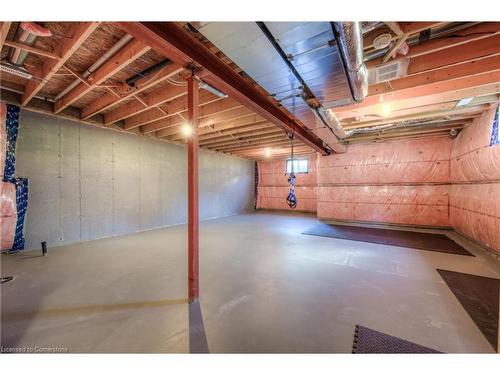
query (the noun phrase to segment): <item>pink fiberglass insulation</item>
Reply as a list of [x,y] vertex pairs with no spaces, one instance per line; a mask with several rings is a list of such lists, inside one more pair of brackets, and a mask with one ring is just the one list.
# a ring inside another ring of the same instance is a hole
[[[263,161],[258,162],[259,175],[257,208],[288,210],[293,210],[286,204],[286,198],[289,192],[288,175],[285,174],[286,170],[286,159],[279,159],[275,160]],[[299,211],[316,212],[317,200],[317,154],[306,156],[309,160],[308,166],[309,170],[308,173],[296,173],[296,194],[298,202],[297,206],[294,210]],[[301,155],[300,158],[305,158]]]
[[490,146],[493,121],[496,109],[491,109],[480,117],[476,118],[472,124],[461,132],[453,142],[451,157],[450,177],[452,182],[460,182],[483,181],[500,180],[500,147],[496,146]]
[[412,186],[390,185],[365,185],[363,186],[338,186],[320,187],[318,193],[318,217],[322,219],[329,219],[355,221],[369,221],[374,222],[445,227],[449,226],[448,215],[448,185],[418,185]]
[[372,184],[417,183],[440,182],[445,183],[449,182],[449,158],[451,146],[451,140],[447,137],[429,137],[416,139],[397,140],[380,143],[359,144],[348,146],[347,152],[343,154],[335,154],[320,158],[319,167],[319,184]]
[[500,145],[490,146],[490,142],[495,109],[491,109],[482,116],[475,119],[473,123],[459,134],[452,144],[450,177],[453,184],[450,190],[450,222],[455,230],[475,240],[496,252],[500,253]]
[[418,139],[397,140],[380,143],[358,144],[350,146],[345,154],[336,154],[320,158],[319,163],[318,218],[351,221],[366,221],[383,223],[445,227],[449,226],[448,200],[449,188],[449,160],[451,141],[448,137],[427,137]]
[[6,121],[7,107],[5,102],[0,102],[0,175],[3,176],[4,174],[5,165],[6,149],[7,145],[6,126]]
[[8,250],[12,249],[14,238],[17,220],[16,197],[16,191],[15,184],[9,182],[1,181],[0,202],[0,217],[1,221],[0,230],[0,239],[1,250]]

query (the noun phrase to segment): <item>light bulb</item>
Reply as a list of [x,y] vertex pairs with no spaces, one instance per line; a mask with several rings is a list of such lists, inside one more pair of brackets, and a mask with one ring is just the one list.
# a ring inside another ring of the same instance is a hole
[[182,125],[181,130],[183,135],[187,137],[191,136],[192,132],[192,127],[188,124],[186,123]]
[[382,105],[382,114],[384,117],[388,117],[392,112],[392,109],[390,104],[389,103],[385,103],[383,104]]

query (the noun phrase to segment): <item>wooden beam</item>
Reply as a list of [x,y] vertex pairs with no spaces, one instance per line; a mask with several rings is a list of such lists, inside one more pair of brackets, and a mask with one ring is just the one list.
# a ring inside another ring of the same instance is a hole
[[464,45],[460,45],[417,57],[411,58],[408,68],[407,74],[409,75],[431,70],[436,69],[455,64],[463,63],[494,55],[498,56],[500,53],[500,35],[496,35],[491,37],[468,43]]
[[255,141],[248,145],[243,146],[241,145],[237,145],[221,147],[216,150],[230,152],[236,150],[244,150],[253,149],[259,147],[285,146],[291,147],[290,146],[290,141],[287,136],[283,136],[282,139],[281,139],[274,141]]
[[[109,112],[104,115],[105,119],[105,124],[110,124],[119,121],[157,106],[168,101],[178,98],[187,94],[186,87],[180,86],[175,86],[169,84],[158,89],[146,95],[137,95],[135,101],[132,101]],[[138,97],[141,100],[137,100]]]
[[492,56],[480,60],[468,62],[422,73],[404,77],[387,82],[369,86],[369,96],[391,92],[430,84],[460,78],[467,77],[500,70],[500,56]]
[[86,80],[89,84],[81,83],[72,90],[56,101],[54,105],[54,111],[56,114],[60,112],[65,108],[73,103],[117,73],[132,62],[150,50],[150,47],[139,41],[135,40],[131,40],[108,60],[87,77]]
[[432,127],[420,129],[417,128],[413,129],[411,127],[377,133],[361,135],[357,136],[350,137],[345,139],[345,141],[350,143],[354,141],[380,139],[395,137],[415,135],[416,134],[426,134],[439,132],[448,131],[452,129],[461,129],[470,122],[462,121],[464,122],[459,123],[439,125]]
[[334,112],[339,119],[354,115],[372,113],[384,103],[390,103],[395,109],[409,107],[413,107],[430,104],[457,100],[470,96],[479,96],[500,93],[500,71],[495,71],[462,78],[419,86],[366,97],[362,103],[335,108]]
[[398,22],[398,24],[403,34],[412,34],[419,33],[422,31],[440,26],[446,23],[447,22]]
[[387,53],[383,58],[383,59],[384,64],[386,62],[395,55],[402,44],[406,42],[406,41],[409,36],[409,34],[402,34],[396,42],[390,49]]
[[[231,127],[227,129],[223,130],[217,130],[210,128],[211,132],[200,135],[199,140],[211,140],[230,135],[237,136],[241,133],[252,131],[269,130],[276,130],[276,127],[271,123],[265,120],[264,121],[236,127]],[[278,131],[282,131],[279,128]]]
[[438,111],[433,111],[425,113],[418,113],[406,116],[402,116],[384,119],[376,121],[360,122],[343,126],[346,130],[351,129],[369,127],[394,123],[413,120],[422,120],[438,117],[451,116],[462,115],[467,118],[468,116],[472,116],[476,114],[481,113],[488,108],[488,105],[484,105],[469,107],[458,107],[450,110]]
[[198,85],[198,81],[191,76],[188,80],[188,110],[187,119],[191,127],[192,131],[188,141],[188,297],[189,303],[195,302],[199,297],[199,224],[198,201],[199,197],[198,160],[198,136],[197,132],[198,128],[199,90]]
[[247,143],[250,141],[260,139],[266,139],[267,137],[271,137],[279,135],[283,135],[283,130],[273,128],[260,131],[252,131],[245,133],[241,133],[236,135],[232,134],[227,135],[219,138],[206,140],[200,140],[200,145],[204,146],[215,147],[228,144],[235,143]]
[[[254,115],[230,121],[226,121],[219,123],[211,124],[204,128],[199,128],[199,135],[211,134],[218,131],[232,129],[239,127],[246,126],[261,124],[270,122],[255,114]],[[159,138],[172,136],[177,137],[181,132],[180,128],[176,127],[171,129],[164,129],[157,132],[154,134]]]
[[[208,104],[202,107],[200,112],[204,116],[200,116],[199,127],[204,127],[214,123],[217,123],[254,115],[252,111],[231,100],[230,100],[226,106],[219,105],[219,102]],[[177,127],[178,129],[183,123],[183,121],[176,118],[169,118],[167,119],[159,120],[148,124],[142,127],[141,129],[144,134],[164,129],[167,130]],[[181,130],[177,129],[177,133]]]
[[284,135],[275,133],[276,134],[268,134],[256,137],[244,139],[234,139],[230,141],[227,141],[216,144],[204,144],[200,146],[207,149],[220,150],[224,147],[233,146],[237,147],[242,146],[251,145],[255,142],[259,141],[260,142],[271,142],[279,140],[286,140],[289,138]]
[[401,37],[404,33],[398,22],[385,22],[385,24],[397,35],[395,36]]
[[[155,107],[138,114],[125,119],[124,127],[129,127],[131,128],[148,124],[149,123],[167,118],[179,114],[187,112],[187,102],[184,96],[183,96],[161,105],[161,110]],[[207,104],[216,102],[223,99],[209,92],[200,89],[200,95],[199,99],[201,107]]]
[[95,100],[83,108],[82,109],[82,119],[87,119],[98,113],[117,105],[162,82],[163,82],[185,70],[178,65],[174,63],[162,68],[149,76],[141,78],[135,83],[134,87],[129,89],[125,94],[121,95],[117,98],[116,96],[105,95]]
[[[410,58],[420,56],[465,44],[500,34],[500,22],[485,22],[460,31],[459,35],[446,36],[435,39],[432,39],[423,43],[411,46],[411,47],[407,55],[396,57],[395,60]],[[377,67],[384,64],[382,57],[365,62],[368,68]]]
[[[252,160],[269,160],[269,157],[265,153],[265,148],[261,148],[250,152],[238,152],[236,151],[229,154]],[[290,150],[280,148],[278,149],[272,149],[271,159],[290,157]],[[305,146],[293,151],[298,156],[305,156],[310,155],[316,153],[310,148]]]
[[1,22],[0,27],[0,52],[3,47],[6,41],[12,22]]
[[53,52],[44,50],[20,43],[6,40],[4,43],[5,46],[16,48],[41,56],[56,60],[60,59],[60,56]]
[[44,86],[65,63],[73,54],[97,28],[100,23],[98,22],[78,22],[73,25],[73,35],[72,37],[61,42],[57,49],[56,53],[61,58],[57,60],[51,59],[44,62],[41,68],[41,80],[30,80],[25,89],[25,92],[22,99],[22,106],[26,106],[29,102]]
[[121,27],[138,39],[142,40],[158,52],[170,58],[181,65],[194,63],[203,68],[203,80],[220,90],[278,126],[287,131],[295,130],[296,137],[302,140],[318,151],[325,155],[329,153],[328,149],[323,146],[323,142],[308,130],[300,123],[294,120],[278,106],[276,102],[266,96],[249,81],[244,78],[229,66],[223,62],[198,40],[179,24],[172,22],[121,22]]
[[270,123],[260,125],[243,127],[239,128],[235,128],[235,130],[230,129],[222,132],[222,131],[207,134],[199,137],[201,143],[207,143],[218,142],[225,139],[233,139],[252,135],[262,133],[274,131],[275,132],[282,132],[282,129],[276,129],[276,127]]
[[[200,104],[199,115],[200,120],[210,116],[217,115],[226,112],[230,112],[238,109],[247,113],[251,113],[247,109],[243,107],[237,102],[229,98],[215,100],[211,96],[208,104]],[[142,127],[142,132],[146,134],[147,133],[182,124],[182,121],[178,121],[177,118],[172,118],[168,110],[167,114],[163,114],[163,118],[159,120],[153,121],[147,124]],[[125,129],[141,126],[135,122],[130,123],[125,120]],[[181,114],[185,111],[177,111],[172,114]],[[204,126],[206,119],[202,122],[200,122],[200,126]]]
[[289,140],[287,136],[283,134],[273,134],[275,135],[261,136],[263,137],[254,138],[247,140],[235,140],[219,144],[203,145],[204,148],[214,150],[224,150],[228,148],[237,148],[249,146],[257,144],[255,143],[258,142],[263,143],[270,142],[285,141]]

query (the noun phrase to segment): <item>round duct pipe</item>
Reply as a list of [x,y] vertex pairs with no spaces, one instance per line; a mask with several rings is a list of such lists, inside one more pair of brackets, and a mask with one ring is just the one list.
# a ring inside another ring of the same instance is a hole
[[[15,41],[29,46],[33,45],[38,37],[47,37],[52,35],[50,30],[32,22],[21,22],[16,32],[15,37]],[[9,56],[9,62],[14,65],[18,66],[22,66],[28,54],[27,51],[16,48],[11,48]]]

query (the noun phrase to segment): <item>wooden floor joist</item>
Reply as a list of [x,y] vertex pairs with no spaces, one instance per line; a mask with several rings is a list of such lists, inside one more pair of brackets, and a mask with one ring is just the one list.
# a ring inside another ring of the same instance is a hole
[[[132,116],[125,119],[125,127],[134,127],[141,126],[176,115],[177,114],[187,112],[187,103],[185,97],[180,97],[178,98],[160,105],[161,111],[156,107]],[[201,89],[200,94],[200,107],[223,99]]]
[[60,44],[56,53],[60,57],[58,60],[52,59],[46,60],[40,68],[40,74],[41,80],[30,80],[25,89],[25,92],[22,99],[22,106],[26,106],[29,102],[58,71],[73,54],[97,28],[100,23],[98,22],[77,22],[72,28],[73,36]]
[[[56,33],[51,37],[41,37],[32,45],[24,45],[16,40],[9,22],[1,22],[2,56],[9,56],[9,48],[18,48],[28,53],[26,66],[34,78],[20,85],[21,79],[2,72],[2,97],[12,97],[4,94],[6,87],[24,94],[22,99],[16,101],[27,108],[43,104],[44,111],[63,117],[80,118],[85,122],[182,144],[187,140],[182,133],[182,126],[187,122],[188,108],[186,80],[194,70],[196,77],[231,97],[224,99],[204,89],[199,90],[199,141],[201,146],[233,154],[240,148],[244,157],[260,157],[264,149],[296,126],[298,146],[325,153],[326,149],[320,138],[331,141],[328,134],[310,131],[318,124],[303,124],[284,110],[268,93],[210,41],[183,22],[100,24],[96,22],[65,23],[61,26],[50,22],[46,26]],[[368,95],[362,103],[331,108],[345,130],[408,122],[426,125],[430,122],[443,133],[445,127],[469,123],[491,103],[497,102],[500,91],[500,22],[379,22],[363,36],[365,58],[374,56],[374,38],[384,33],[392,35],[392,43],[383,56],[365,62],[369,68],[380,67],[395,61],[408,60],[408,74],[369,86]],[[133,39],[87,77],[80,74],[106,52],[101,43],[109,48],[124,35],[116,26],[132,34]],[[355,135],[351,142],[382,141],[387,138],[414,136],[414,129],[406,131],[384,131],[377,135]],[[72,80],[66,76],[75,77],[81,82],[54,103],[52,99],[62,92]],[[410,50],[404,55],[397,49],[406,39]],[[471,97],[471,102],[464,107],[456,108],[458,100]],[[167,63],[160,68],[154,69],[159,62]],[[422,134],[435,134],[429,130],[422,130]],[[134,76],[134,84],[127,83]],[[285,149],[284,145],[273,147]]]
[[203,80],[214,87],[225,93],[278,126],[288,131],[294,129],[297,137],[323,154],[329,154],[328,149],[324,147],[322,141],[303,127],[303,125],[293,120],[274,103],[266,97],[248,81],[219,59],[209,50],[179,24],[154,22],[149,23],[133,22],[124,22],[119,25],[136,38],[144,42],[167,57],[180,64],[190,64],[194,62],[203,69]]
[[102,65],[93,72],[85,79],[86,83],[82,82],[72,90],[56,101],[54,107],[54,113],[58,113],[92,90],[100,85],[135,60],[150,50],[150,47],[139,41],[135,40],[132,40],[120,50],[112,56]]
[[83,108],[82,109],[82,119],[87,119],[99,113],[115,106],[129,99],[154,86],[159,84],[184,71],[184,69],[178,65],[174,64],[171,64],[162,68],[153,74],[149,76],[142,78],[135,82],[134,87],[129,89],[126,93],[118,97],[111,95],[105,95],[95,100]]

